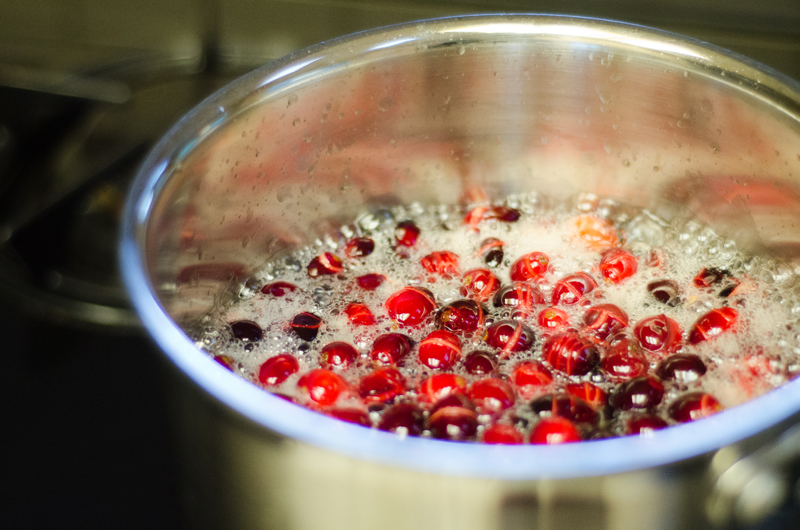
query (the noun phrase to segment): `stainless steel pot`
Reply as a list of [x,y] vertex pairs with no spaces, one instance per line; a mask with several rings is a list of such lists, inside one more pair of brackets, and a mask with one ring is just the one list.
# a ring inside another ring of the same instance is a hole
[[278,399],[218,366],[184,333],[216,302],[235,296],[234,287],[260,266],[320,237],[359,215],[398,203],[453,203],[469,188],[480,187],[498,196],[535,191],[562,198],[579,192],[615,197],[669,216],[689,214],[707,221],[748,249],[782,257],[789,272],[800,254],[800,85],[780,74],[712,46],[651,29],[599,20],[523,15],[441,19],[380,29],[325,43],[261,68],[222,90],[191,112],[157,145],[141,169],[128,201],[121,249],[125,280],[141,319],[174,366],[187,377],[175,401],[190,512],[196,526],[235,528],[328,529],[380,528],[493,529],[534,528],[681,528],[752,523],[788,500],[793,486],[780,462],[798,446],[789,431],[778,446],[769,445],[793,423],[800,406],[800,381],[708,419],[659,431],[651,437],[630,437],[556,446],[489,446],[400,437],[334,420]]

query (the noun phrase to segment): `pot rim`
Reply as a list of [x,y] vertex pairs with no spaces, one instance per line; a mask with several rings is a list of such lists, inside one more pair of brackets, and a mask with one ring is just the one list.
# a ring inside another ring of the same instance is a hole
[[528,35],[593,39],[599,42],[626,45],[671,56],[708,72],[741,90],[751,91],[800,121],[800,84],[769,68],[715,46],[667,32],[624,23],[587,18],[546,15],[475,15],[436,19],[380,28],[332,40],[297,52],[258,69],[218,91],[180,120],[155,146],[139,170],[126,202],[120,244],[122,276],[135,308],[145,326],[167,357],[187,376],[222,403],[257,424],[281,435],[352,457],[430,473],[514,480],[602,475],[662,465],[707,453],[769,428],[800,410],[800,380],[792,381],[760,397],[706,419],[653,432],[651,436],[630,436],[554,446],[508,446],[462,443],[401,436],[350,424],[290,403],[271,394],[223,368],[199,350],[159,303],[144,254],[145,237],[152,207],[174,164],[232,117],[254,103],[250,95],[258,91],[261,100],[297,87],[304,75],[318,69],[335,67],[368,51],[393,49],[433,42],[458,42],[469,37]]

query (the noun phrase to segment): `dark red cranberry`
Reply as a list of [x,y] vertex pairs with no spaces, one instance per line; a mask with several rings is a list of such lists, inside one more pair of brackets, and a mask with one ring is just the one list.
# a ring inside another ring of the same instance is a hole
[[482,442],[488,444],[496,444],[515,445],[523,443],[523,436],[514,426],[506,424],[494,424],[487,428],[483,433]]
[[674,380],[685,383],[694,381],[698,379],[706,373],[706,367],[702,360],[697,355],[691,354],[676,354],[664,360],[658,367],[657,374],[662,380]]
[[646,374],[649,368],[649,362],[643,354],[637,342],[625,336],[614,340],[616,341],[608,348],[600,363],[602,370],[613,380],[629,380]]
[[571,305],[576,303],[583,299],[583,297],[591,292],[597,287],[597,283],[592,277],[585,273],[580,272],[566,276],[558,281],[553,289],[551,301],[552,305],[564,304],[565,305]]
[[628,315],[621,309],[617,306],[612,304],[603,304],[591,307],[584,313],[583,319],[585,326],[581,332],[591,336],[604,343],[608,337],[617,333],[627,327],[628,323]]
[[344,270],[341,259],[329,252],[325,252],[311,260],[307,267],[308,275],[313,278],[326,275],[332,275],[341,273]]
[[455,392],[447,395],[436,401],[430,409],[429,412],[431,415],[442,408],[451,407],[455,407],[464,408],[473,411],[477,410],[475,404],[465,395],[461,393]]
[[257,342],[263,337],[263,331],[259,325],[252,321],[242,320],[230,324],[231,330],[234,338],[247,343]]
[[397,224],[395,231],[395,235],[398,246],[407,247],[413,247],[416,243],[420,233],[419,227],[412,221],[406,220]]
[[373,291],[382,285],[386,279],[383,275],[375,273],[369,273],[356,278],[357,285],[364,290]]
[[514,308],[520,310],[526,314],[530,314],[536,305],[542,305],[546,303],[545,298],[539,289],[530,284],[521,282],[514,282],[514,283],[499,290],[495,295],[493,301],[494,306],[499,308],[504,307]]
[[267,359],[260,367],[258,376],[258,380],[264,385],[269,386],[274,386],[283,383],[287,378],[295,373],[299,370],[299,364],[296,358],[287,352]]
[[575,396],[564,393],[543,396],[536,399],[530,403],[530,407],[533,412],[542,417],[562,417],[576,423],[585,423],[592,424],[596,423],[598,419],[598,415],[594,408],[585,401]]
[[486,269],[474,269],[465,273],[462,278],[462,289],[465,295],[479,302],[487,302],[492,296],[500,287],[500,281],[492,272]]
[[357,303],[350,303],[345,309],[345,314],[348,316],[349,322],[355,326],[367,326],[374,325],[376,321],[375,317],[369,308],[365,304]]
[[320,364],[323,368],[334,369],[346,369],[354,363],[358,356],[357,350],[351,345],[345,342],[331,342],[322,348],[320,356]]
[[630,418],[626,424],[626,434],[648,436],[655,430],[659,430],[668,426],[667,422],[658,416],[654,415],[646,414]]
[[434,438],[461,441],[468,440],[474,437],[477,431],[478,422],[476,413],[466,408],[458,407],[442,407],[431,415],[428,421],[428,426]]
[[704,418],[712,415],[723,410],[722,406],[714,396],[710,394],[699,392],[692,392],[684,395],[675,400],[670,406],[668,410],[669,417],[678,422],[684,423]]
[[261,292],[262,294],[269,295],[276,297],[282,297],[297,290],[297,286],[293,284],[286,282],[282,281],[278,281],[273,283],[267,284],[262,287]]
[[474,351],[465,357],[464,363],[464,367],[467,372],[472,375],[487,375],[493,373],[497,365],[497,359],[495,355],[489,352],[483,351]]
[[604,407],[607,403],[607,395],[600,387],[588,382],[584,382],[582,383],[572,383],[567,385],[566,388],[567,393],[586,402],[594,408],[596,409]]
[[551,307],[545,309],[539,313],[537,320],[540,326],[550,330],[555,330],[563,328],[569,325],[569,315],[564,311],[557,308]]
[[450,373],[434,374],[426,379],[420,384],[419,391],[419,399],[423,402],[434,403],[447,396],[453,394],[462,394],[466,392],[466,380],[460,375]]
[[373,253],[375,247],[375,243],[371,238],[365,237],[357,237],[348,241],[345,247],[345,253],[348,258],[358,258],[365,257]]
[[598,363],[598,350],[589,340],[582,337],[575,332],[565,332],[553,336],[545,341],[542,352],[544,360],[550,364],[553,368],[568,375],[583,375],[587,373]]
[[389,333],[378,336],[373,343],[370,356],[376,363],[386,366],[394,365],[401,361],[411,350],[412,346],[411,339],[404,335],[397,333]]
[[507,409],[513,405],[515,400],[515,394],[510,384],[503,380],[495,378],[487,378],[475,382],[471,385],[467,393],[468,397],[484,412],[499,412]]
[[666,279],[664,280],[658,280],[648,283],[647,289],[652,296],[658,301],[671,307],[676,307],[681,303],[680,296],[680,290],[676,281]]
[[418,355],[420,362],[429,368],[445,370],[453,366],[459,359],[461,355],[461,345],[457,336],[448,330],[435,330],[428,335],[420,342]]
[[354,408],[337,408],[326,411],[326,414],[332,417],[351,423],[367,427],[371,427],[371,422],[368,413],[362,409]]
[[701,342],[715,338],[724,332],[733,328],[737,322],[738,318],[738,313],[735,309],[728,307],[714,309],[697,320],[690,331],[689,340],[690,344],[697,344]]
[[424,424],[424,415],[422,410],[417,406],[411,403],[402,403],[393,406],[382,415],[378,428],[382,430],[410,436],[418,436],[422,433]]
[[421,264],[428,272],[438,274],[447,277],[452,277],[458,275],[459,271],[458,260],[458,255],[448,251],[436,251],[423,257],[420,262]]
[[359,385],[359,394],[366,403],[381,402],[388,402],[401,395],[406,391],[404,378],[400,372],[394,368],[380,368],[363,377]]
[[549,269],[550,260],[546,254],[539,252],[532,252],[519,258],[511,265],[510,272],[510,277],[512,281],[522,282],[529,281],[535,281],[542,277]]
[[340,397],[348,391],[348,385],[338,374],[326,369],[315,369],[303,375],[298,382],[298,388],[301,389],[311,402],[317,406],[323,407],[327,407],[334,404]]
[[230,371],[234,371],[236,364],[234,359],[226,355],[217,355],[213,357],[213,360],[225,368]]
[[682,331],[677,323],[672,319],[663,314],[646,318],[637,323],[633,330],[634,334],[642,348],[659,355],[663,355],[674,353],[681,345],[681,339]]
[[488,267],[495,268],[502,264],[504,257],[504,253],[503,249],[504,243],[496,238],[488,238],[481,242],[481,243],[478,255],[482,256],[484,262]]
[[571,421],[561,417],[552,417],[543,419],[532,429],[530,440],[530,444],[539,444],[554,445],[566,443],[579,442],[582,438],[579,431]]
[[652,377],[645,376],[632,379],[620,385],[616,391],[612,396],[612,405],[616,408],[624,410],[645,410],[652,409],[660,403],[663,397],[664,389],[663,384],[658,380]]
[[606,281],[613,284],[617,284],[632,276],[636,273],[638,266],[637,258],[627,251],[620,248],[615,248],[605,251],[603,254],[599,266],[600,273]]
[[544,387],[546,387],[552,383],[553,379],[552,375],[549,369],[541,363],[537,361],[527,361],[516,366],[512,375],[512,380],[522,395],[527,398],[531,397],[537,393]]
[[484,323],[484,314],[480,305],[473,300],[465,300],[454,301],[441,309],[436,318],[437,327],[460,333],[471,333],[476,331],[482,327]]
[[414,327],[424,323],[436,308],[436,303],[431,293],[424,289],[413,287],[406,287],[389,296],[384,304],[391,319],[402,326],[410,326]]
[[501,350],[501,357],[506,357],[509,353],[523,351],[530,349],[534,343],[536,337],[534,332],[526,325],[521,322],[514,320],[501,320],[493,324],[487,328],[484,339],[487,344],[497,349]]
[[694,285],[700,288],[707,288],[720,283],[726,278],[730,276],[730,272],[715,268],[704,268],[693,280]]
[[320,317],[308,312],[304,312],[294,317],[290,325],[291,329],[297,336],[306,341],[311,341],[315,339],[319,331],[322,321]]

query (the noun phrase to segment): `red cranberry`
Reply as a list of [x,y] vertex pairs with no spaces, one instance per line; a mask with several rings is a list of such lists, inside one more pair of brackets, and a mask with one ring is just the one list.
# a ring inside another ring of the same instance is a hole
[[542,352],[544,360],[550,364],[553,368],[568,375],[583,375],[587,373],[597,364],[598,356],[597,348],[588,340],[573,332],[566,332],[552,336],[544,343]]
[[397,224],[395,231],[395,235],[398,246],[409,247],[413,247],[416,243],[421,230],[419,228],[413,221],[407,220]]
[[216,355],[212,359],[222,366],[230,371],[234,371],[236,364],[233,358],[226,355]]
[[537,280],[549,270],[549,258],[546,254],[539,252],[532,252],[519,258],[511,265],[510,272],[510,277],[512,281],[524,282]]
[[377,322],[371,310],[364,304],[356,303],[350,303],[345,309],[345,314],[348,316],[350,323],[356,326],[366,326],[373,325]]
[[419,388],[419,399],[423,402],[434,403],[447,396],[453,394],[463,394],[466,390],[466,381],[462,376],[450,373],[434,374],[422,382]]
[[424,289],[413,287],[405,287],[390,296],[385,302],[385,306],[391,319],[402,326],[410,326],[415,327],[425,322],[429,316],[436,308],[436,304],[431,293]]
[[563,328],[569,325],[569,315],[564,311],[558,308],[550,307],[539,313],[538,320],[539,325],[547,329],[554,330]]
[[522,395],[527,398],[531,397],[535,394],[543,387],[550,385],[553,380],[550,370],[541,363],[537,361],[527,361],[516,366],[512,375],[512,380],[519,390]]
[[472,401],[485,412],[499,412],[507,409],[513,405],[515,400],[514,392],[510,384],[500,379],[494,378],[487,378],[475,382],[471,385],[467,394]]
[[627,251],[619,248],[615,248],[604,252],[599,265],[599,269],[601,274],[606,281],[613,284],[617,284],[630,277],[636,273],[638,265],[636,257]]
[[734,327],[738,319],[738,313],[735,309],[728,307],[716,308],[699,318],[692,328],[689,335],[689,343],[695,344],[712,339]]
[[332,369],[345,369],[352,365],[358,357],[358,353],[353,346],[345,342],[331,342],[322,348],[320,359],[320,365],[325,368]]
[[382,285],[386,279],[383,275],[375,273],[369,273],[356,278],[356,282],[359,287],[364,290],[373,291]]
[[538,415],[544,417],[562,417],[576,423],[582,423],[595,424],[598,419],[598,414],[591,405],[585,401],[577,397],[564,393],[544,396],[535,400],[530,403],[531,410]]
[[693,280],[694,285],[700,288],[707,288],[720,283],[731,274],[727,271],[715,268],[704,268]]
[[458,300],[443,307],[436,317],[437,327],[460,333],[471,333],[476,331],[483,326],[484,320],[484,315],[481,306],[476,302],[472,300]]
[[600,364],[603,371],[613,380],[629,380],[646,374],[649,368],[649,362],[642,353],[637,343],[633,340],[627,337],[623,337],[618,339],[609,347]]
[[553,289],[551,303],[554,305],[561,303],[565,305],[571,305],[576,303],[583,299],[583,297],[597,288],[597,284],[593,278],[585,273],[580,272],[566,276],[558,281]]
[[481,244],[478,254],[482,256],[484,262],[488,267],[495,268],[502,264],[504,257],[504,253],[503,249],[504,243],[496,238],[486,238]]
[[382,415],[378,428],[382,430],[410,436],[418,436],[422,433],[424,424],[424,415],[422,410],[416,405],[409,403],[402,403],[393,406]]
[[412,345],[411,341],[407,336],[397,333],[389,333],[378,336],[374,342],[370,353],[370,357],[379,364],[386,366],[395,365],[400,361],[411,351]]
[[276,297],[282,297],[297,290],[297,286],[293,284],[286,282],[282,281],[278,281],[273,283],[267,284],[262,287],[261,292],[262,294],[269,295]]
[[500,282],[496,276],[490,271],[485,269],[474,269],[465,273],[462,278],[463,291],[465,295],[480,302],[487,302],[492,296],[500,287]]
[[681,339],[682,331],[677,323],[672,319],[663,314],[646,318],[637,323],[633,331],[642,348],[659,355],[664,355],[675,352],[681,345]]
[[431,415],[428,421],[428,427],[435,438],[459,441],[471,439],[477,433],[477,416],[475,412],[466,408],[449,406],[441,408]]
[[437,251],[427,255],[421,259],[421,264],[428,272],[438,274],[447,277],[452,277],[458,274],[459,270],[458,265],[458,255],[448,251]]
[[610,222],[590,214],[578,216],[575,221],[575,231],[577,236],[585,245],[591,249],[599,251],[614,247],[619,244],[619,239],[613,226]]
[[306,341],[311,341],[315,339],[319,331],[322,321],[320,317],[308,312],[304,312],[294,317],[290,325],[291,329],[297,336]]
[[683,395],[673,402],[668,409],[668,413],[671,418],[676,421],[682,423],[698,420],[712,415],[724,409],[715,397],[709,394],[700,392],[694,392]]
[[601,304],[590,308],[585,312],[583,320],[585,325],[583,329],[583,333],[594,337],[604,343],[609,336],[617,333],[627,327],[628,323],[628,315],[621,309],[617,306],[612,304]]
[[464,367],[467,372],[472,375],[484,375],[491,374],[495,369],[497,364],[497,360],[495,355],[489,352],[483,351],[475,351],[466,356],[464,363]]
[[520,282],[516,282],[501,289],[494,296],[493,303],[495,307],[508,307],[515,308],[522,311],[529,315],[535,305],[541,305],[546,303],[545,298],[539,289],[527,283]]
[[383,402],[387,402],[392,400],[406,391],[404,378],[400,372],[394,368],[380,368],[363,377],[359,385],[359,394],[366,403]]
[[316,369],[307,373],[300,378],[298,382],[298,388],[302,390],[307,395],[308,399],[318,406],[325,407],[332,405],[344,394],[348,391],[348,385],[338,374],[325,369]]
[[270,386],[278,385],[284,382],[287,378],[295,373],[299,370],[299,364],[296,358],[289,353],[285,353],[269,358],[261,365],[259,370],[258,379],[263,385]]
[[356,408],[339,408],[326,411],[326,414],[332,417],[351,423],[367,427],[371,427],[371,422],[368,414],[366,411]]
[[626,425],[626,434],[647,436],[651,435],[653,431],[668,427],[668,423],[658,416],[646,414],[629,419]]
[[443,408],[450,407],[458,407],[467,409],[473,411],[476,409],[475,404],[465,395],[461,393],[456,392],[449,394],[436,401],[430,409],[429,413],[432,415],[437,411]]
[[498,444],[515,445],[523,443],[523,436],[514,426],[505,424],[494,424],[487,428],[483,433],[482,442],[488,444]]
[[565,443],[578,442],[582,439],[580,433],[573,423],[564,418],[558,417],[544,418],[532,429],[530,440],[530,444],[542,444],[553,445]]
[[671,307],[675,307],[680,304],[680,292],[678,284],[675,281],[666,279],[667,280],[658,280],[648,283],[647,288],[648,292],[658,301]]
[[660,403],[663,397],[664,389],[663,384],[655,378],[645,376],[632,379],[622,384],[612,396],[612,405],[616,408],[624,410],[643,410],[652,409]]
[[523,351],[530,349],[534,343],[535,339],[535,333],[526,325],[521,322],[513,320],[501,320],[493,324],[487,328],[484,339],[487,344],[497,349],[501,350],[501,357],[506,357],[509,353]]
[[566,388],[567,393],[586,402],[596,409],[604,407],[607,403],[607,395],[602,389],[591,383],[587,382],[577,383],[568,384]]
[[657,373],[662,380],[674,380],[685,383],[694,381],[706,373],[706,367],[702,360],[697,355],[691,354],[676,354],[664,360],[658,368]]
[[345,247],[345,254],[350,258],[358,258],[365,257],[373,253],[375,247],[375,243],[371,238],[365,237],[357,237],[348,241]]
[[420,343],[418,353],[420,362],[431,369],[439,369],[446,370],[453,366],[458,360],[461,354],[461,345],[457,336],[448,330],[436,330],[427,335]]
[[478,206],[469,211],[465,216],[463,223],[476,228],[479,223],[485,220],[496,220],[509,223],[515,222],[520,218],[521,214],[518,210],[504,206],[498,206],[490,207]]
[[232,333],[234,338],[246,343],[250,343],[260,341],[263,335],[263,331],[259,325],[252,321],[242,320],[230,324]]
[[311,278],[314,278],[325,275],[332,275],[341,273],[344,269],[343,268],[341,259],[329,252],[326,252],[312,259],[307,268],[308,274]]

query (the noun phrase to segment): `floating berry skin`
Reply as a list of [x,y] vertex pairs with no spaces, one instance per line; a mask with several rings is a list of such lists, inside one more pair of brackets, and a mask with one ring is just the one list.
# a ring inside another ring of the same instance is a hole
[[448,330],[437,330],[432,332],[424,339],[420,342],[418,355],[421,363],[432,369],[447,370],[457,362],[461,354],[461,345],[457,336]]
[[490,352],[482,351],[474,351],[465,357],[464,363],[464,367],[467,372],[472,375],[487,375],[493,373],[497,365],[497,357]]
[[680,290],[678,284],[672,280],[664,279],[666,280],[658,280],[648,283],[647,288],[648,292],[659,302],[672,307],[676,307],[681,303],[680,296]]
[[381,365],[388,366],[395,365],[399,362],[411,351],[412,347],[411,339],[404,335],[397,333],[389,333],[378,336],[373,343],[370,356],[372,360]]
[[695,381],[705,374],[707,370],[705,365],[698,355],[690,354],[676,354],[665,359],[659,366],[657,370],[657,375],[663,380],[673,380],[685,383]]
[[535,281],[539,279],[548,272],[550,262],[549,258],[546,254],[539,252],[532,252],[519,258],[511,265],[510,272],[510,277],[512,281],[520,282],[531,281]]
[[618,284],[637,273],[638,263],[637,258],[627,251],[620,248],[615,248],[604,252],[599,265],[600,272],[605,281],[612,284]]
[[634,328],[634,335],[643,349],[660,356],[673,353],[680,348],[682,331],[677,323],[672,319],[663,314],[646,318],[637,323]]
[[512,375],[512,380],[522,395],[528,399],[552,383],[553,379],[552,374],[548,368],[538,361],[527,361],[516,366]]
[[395,231],[396,242],[398,246],[407,247],[413,247],[417,242],[420,232],[419,228],[413,221],[407,220],[397,224]]
[[457,441],[462,441],[472,439],[475,435],[477,431],[477,416],[475,412],[466,408],[450,406],[446,407],[442,407],[431,415],[428,421],[428,427],[435,438]]
[[697,344],[704,341],[713,339],[725,332],[733,329],[738,319],[738,313],[735,309],[728,307],[713,309],[713,310],[699,318],[693,326],[689,335],[689,340],[690,344]]
[[303,375],[298,382],[298,388],[302,390],[313,404],[320,407],[327,407],[332,405],[344,394],[348,391],[348,385],[338,374],[326,369],[315,369]]
[[524,351],[530,349],[535,341],[535,333],[527,325],[515,320],[501,320],[493,324],[487,328],[484,338],[485,342],[492,347],[499,349],[501,357],[505,357],[512,352]]
[[574,332],[565,332],[553,336],[545,341],[542,352],[544,360],[550,364],[554,369],[569,375],[583,375],[587,373],[598,363],[598,351],[594,344]]
[[495,295],[493,299],[493,305],[498,308],[503,307],[514,308],[521,311],[525,314],[530,314],[536,305],[542,305],[546,303],[545,298],[539,289],[530,284],[521,282],[516,282],[511,285],[501,288]]
[[412,436],[418,436],[423,432],[425,418],[422,410],[417,406],[411,403],[401,403],[393,406],[382,415],[378,428],[385,431]]
[[362,289],[369,291],[373,291],[379,287],[384,283],[386,279],[383,275],[375,273],[369,273],[356,278],[356,282],[358,286]]
[[465,379],[460,375],[449,373],[442,373],[433,375],[424,380],[420,385],[418,392],[420,401],[424,403],[434,403],[452,394],[462,394],[466,392],[467,383]]
[[600,363],[601,368],[606,375],[612,380],[620,381],[629,380],[646,374],[649,368],[649,362],[643,354],[637,342],[625,336],[614,339],[613,344],[608,348]]
[[420,288],[412,287],[405,287],[390,296],[385,302],[385,306],[391,319],[401,326],[408,326],[415,327],[424,323],[437,307],[433,297],[429,291]]
[[287,378],[295,373],[299,370],[299,365],[297,360],[292,354],[284,353],[267,359],[260,367],[258,376],[258,380],[265,386],[274,386],[283,383]]
[[618,333],[628,326],[628,316],[622,309],[615,305],[611,304],[601,304],[589,308],[584,314],[583,320],[584,324],[583,333],[593,337],[599,341],[605,343],[610,336]]
[[633,435],[650,436],[653,431],[662,429],[668,426],[667,422],[655,415],[645,414],[629,419],[626,425],[626,434]]
[[365,304],[355,303],[350,303],[345,309],[345,313],[348,317],[351,324],[355,326],[368,326],[376,324],[376,319],[371,311]]
[[708,288],[720,283],[731,274],[727,271],[715,268],[704,268],[693,280],[694,285],[700,288]]
[[329,252],[325,252],[311,260],[307,267],[307,272],[309,277],[314,278],[321,276],[339,274],[344,270],[341,259]]
[[316,337],[319,331],[322,321],[320,317],[308,312],[303,312],[294,317],[290,325],[293,332],[300,338],[306,341],[313,341]]
[[567,385],[566,388],[567,393],[586,402],[596,410],[605,406],[608,400],[607,394],[600,388],[593,384],[588,382],[584,382],[582,383],[572,383]]
[[598,415],[594,408],[585,401],[575,396],[564,393],[544,396],[536,399],[530,403],[531,410],[536,414],[544,418],[553,417],[561,417],[570,420],[571,422],[593,424],[597,423]]
[[320,356],[320,364],[323,368],[332,369],[338,369],[343,370],[348,368],[354,363],[358,356],[357,350],[351,345],[345,342],[336,341],[328,344],[322,348]]
[[483,433],[482,442],[488,444],[494,444],[517,445],[523,443],[523,436],[516,428],[511,425],[503,424],[494,424],[487,428]]
[[337,408],[326,411],[326,414],[337,419],[370,428],[371,424],[368,413],[366,411],[356,408]]
[[566,328],[569,324],[569,315],[564,311],[560,309],[552,307],[549,307],[540,312],[537,319],[538,324],[544,328],[551,330],[556,330]]
[[423,267],[429,272],[449,278],[456,276],[459,272],[458,259],[458,255],[452,252],[446,251],[436,251],[423,257],[420,262]]
[[359,385],[359,394],[365,403],[388,402],[405,393],[405,380],[401,373],[394,368],[380,368],[363,377]]
[[479,304],[473,300],[458,300],[449,304],[441,309],[436,318],[437,327],[459,333],[472,333],[483,327],[484,321],[484,315],[483,310]]
[[578,430],[573,423],[564,418],[558,417],[544,418],[533,428],[530,439],[530,443],[540,445],[556,445],[566,443],[579,442],[582,438]]
[[573,305],[581,300],[598,286],[596,282],[592,277],[585,273],[579,272],[564,277],[557,282],[552,292],[551,299],[552,305],[564,304],[565,305]]
[[213,360],[225,368],[230,371],[234,371],[235,363],[234,359],[226,355],[217,355],[213,357]]
[[622,384],[612,396],[612,405],[616,408],[624,410],[648,410],[653,408],[659,404],[663,398],[664,388],[662,383],[655,378],[645,376],[632,379]]
[[508,223],[517,222],[522,214],[516,209],[504,206],[496,206],[492,207],[478,206],[469,211],[465,216],[464,223],[477,230],[477,225],[486,220],[495,220]]
[[486,378],[473,383],[468,390],[467,395],[484,413],[488,412],[493,413],[499,412],[508,409],[514,404],[515,398],[514,392],[510,384],[503,380],[495,378]]
[[360,258],[365,257],[373,253],[375,247],[375,243],[371,238],[365,237],[357,237],[348,241],[345,247],[345,255],[350,258]]
[[494,238],[488,238],[481,242],[477,255],[482,256],[484,263],[489,267],[494,268],[502,264],[504,257],[504,253],[503,246],[505,245],[501,240]]
[[242,320],[230,324],[231,331],[234,338],[246,343],[250,343],[260,341],[263,335],[263,331],[259,325],[254,322],[247,320]]
[[574,227],[576,238],[589,248],[593,250],[599,251],[618,246],[619,239],[613,226],[607,221],[593,215],[588,214],[579,216],[574,223]]
[[275,297],[282,297],[288,294],[295,292],[298,288],[293,284],[287,282],[279,281],[273,283],[267,284],[262,287],[261,292],[262,294],[269,295]]
[[462,289],[465,295],[479,302],[486,302],[500,289],[500,281],[492,272],[486,269],[474,269],[465,273],[462,278]]
[[670,406],[668,410],[669,417],[678,422],[684,423],[704,418],[720,412],[723,408],[716,398],[710,394],[699,392],[693,392],[682,396],[675,400]]

